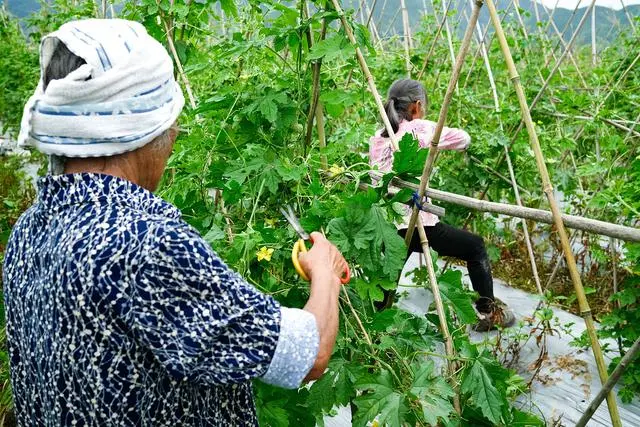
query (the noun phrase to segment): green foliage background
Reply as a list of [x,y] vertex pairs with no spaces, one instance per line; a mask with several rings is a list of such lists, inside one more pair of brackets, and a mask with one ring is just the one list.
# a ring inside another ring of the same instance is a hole
[[[350,304],[342,297],[340,332],[329,371],[310,387],[290,392],[256,383],[256,398],[262,426],[314,425],[336,405],[353,405],[355,425],[363,426],[377,417],[382,425],[542,425],[542,421],[530,413],[534,405],[513,404],[528,388],[522,378],[499,363],[490,343],[471,344],[464,330],[473,321],[472,294],[464,289],[459,273],[439,271],[439,283],[446,302],[460,367],[453,377],[443,376],[433,356],[443,341],[433,309],[423,318],[395,309],[375,312],[374,303],[382,299],[382,289],[393,289],[404,260],[404,246],[391,221],[398,216],[382,188],[361,191],[357,184],[370,182],[366,155],[369,138],[379,126],[377,109],[335,12],[322,1],[309,1],[309,15],[303,3],[249,0],[240,6],[231,0],[173,1],[121,1],[121,17],[141,21],[152,35],[165,44],[170,36],[196,97],[196,109],[186,108],[180,120],[181,132],[159,194],[179,207],[187,220],[201,232],[219,254],[249,281],[287,305],[301,307],[308,296],[308,286],[298,278],[290,264],[289,251],[295,237],[277,211],[283,200],[295,205],[307,230],[324,229],[359,273],[347,289]],[[637,53],[638,34],[628,33],[601,52],[599,64],[592,66],[587,48],[575,52],[589,88],[580,88],[577,69],[566,63],[533,113],[554,184],[564,197],[564,211],[637,227],[640,208],[640,163],[638,138],[606,123],[604,119],[636,119],[640,96],[640,73],[637,66],[624,75]],[[470,50],[446,124],[467,129],[473,140],[468,157],[442,152],[432,186],[475,197],[488,186],[488,200],[514,202],[510,185],[491,171],[518,124],[521,115],[497,44],[489,44],[489,56],[500,94],[501,112],[495,113],[483,63]],[[55,1],[27,19],[31,35],[25,38],[16,20],[2,12],[0,19],[0,123],[13,136],[18,128],[22,106],[38,80],[37,39],[67,20],[97,15],[97,5],[91,1],[68,2]],[[639,245],[626,244],[618,256],[619,293],[612,294],[609,247],[596,236],[579,234],[583,249],[577,253],[591,302],[604,326],[603,335],[616,339],[622,352],[640,334]],[[470,227],[487,238],[496,271],[526,290],[533,287],[520,229],[511,221],[472,213]],[[534,98],[551,69],[543,63],[553,42],[533,32],[525,39],[513,19],[504,23],[528,99]],[[40,159],[1,157],[0,254],[14,220],[33,199],[33,191],[24,175],[14,173],[21,163]],[[380,91],[405,74],[401,43],[396,37],[374,47],[367,29],[349,17]],[[521,132],[510,149],[525,205],[547,209],[525,131]],[[435,120],[451,71],[448,47],[441,38],[422,78],[432,103],[428,116]],[[325,110],[327,147],[319,148],[315,131],[310,142],[305,139],[307,117],[312,97],[312,64],[322,59],[320,100]],[[425,154],[407,137],[394,163],[395,173],[413,181],[418,177]],[[410,59],[418,71],[430,46],[437,22],[427,15],[415,30],[416,43]],[[557,239],[550,227],[531,225],[543,274],[548,274],[554,263],[540,254],[557,251]],[[547,288],[565,308],[575,309],[575,298],[564,272]],[[621,398],[629,400],[640,391],[640,367],[634,366],[624,378]],[[9,408],[10,397],[6,353],[0,356],[1,412]],[[461,225],[470,214],[459,206],[447,205],[446,222]],[[271,260],[258,261],[255,253],[264,247],[274,249]],[[452,405],[454,389],[461,395],[462,413],[457,416]],[[591,121],[555,116],[559,113],[576,116],[595,115]],[[364,325],[373,345],[364,338],[354,313]],[[416,273],[416,286],[425,286],[424,272]],[[319,34],[324,20],[328,29],[325,40]],[[322,171],[325,159],[332,166],[330,174]],[[595,108],[611,92],[601,109]]]

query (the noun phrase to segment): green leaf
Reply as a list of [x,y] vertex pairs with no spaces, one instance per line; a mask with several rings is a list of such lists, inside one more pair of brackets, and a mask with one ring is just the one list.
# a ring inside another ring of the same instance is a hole
[[217,241],[221,240],[225,238],[225,232],[219,227],[215,224],[212,224],[211,228],[210,229],[204,237],[205,241],[206,241],[211,245],[212,245]]
[[356,398],[354,402],[358,409],[354,417],[354,425],[359,426],[365,426],[368,422],[373,421],[377,416],[380,425],[385,425],[389,427],[401,427],[403,424],[404,417],[408,410],[405,400],[405,396],[394,389],[396,389],[391,378],[391,374],[387,371],[383,371],[376,379],[376,382],[358,385],[358,389],[366,391]]
[[394,153],[393,170],[398,175],[408,175],[414,177],[421,176],[428,154],[428,150],[424,149],[420,149],[418,140],[414,137],[412,133],[406,133],[399,142],[399,150]]
[[237,15],[237,8],[236,8],[234,0],[219,0],[222,10],[227,14],[236,17]]
[[353,55],[353,49],[346,39],[343,34],[335,34],[335,35],[319,42],[311,48],[308,55],[308,59],[312,60],[316,60],[324,57],[324,61],[329,61],[334,59]]
[[289,427],[289,422],[288,413],[284,406],[287,402],[287,399],[282,399],[278,400],[274,400],[266,402],[259,406],[260,410],[260,417],[261,421],[266,422],[266,425],[277,427]]
[[321,411],[327,414],[334,406],[347,405],[355,394],[353,376],[346,361],[342,359],[334,357],[331,361],[327,370],[320,379],[311,386],[308,402],[310,409],[314,411]]
[[515,408],[512,408],[512,419],[509,425],[515,427],[544,427],[545,423],[540,419],[533,414],[521,411]]
[[434,364],[432,360],[425,362],[416,367],[416,373],[411,388],[411,392],[419,399],[422,409],[424,420],[431,425],[438,425],[439,419],[447,422],[450,414],[455,411],[449,399],[455,395],[453,390],[443,377],[438,375],[434,371]]
[[265,97],[260,101],[258,105],[258,109],[261,113],[269,122],[274,123],[276,122],[278,109],[276,104],[273,99],[274,98],[269,97]]
[[451,305],[461,321],[467,324],[474,324],[477,320],[477,316],[472,304],[471,293],[464,290],[462,283],[462,273],[457,270],[448,270],[438,278],[439,289],[443,299]]
[[354,281],[352,281],[352,285],[357,292],[363,300],[370,299],[373,301],[381,301],[385,298],[382,290],[375,281],[361,278],[358,278]]
[[398,235],[395,227],[390,222],[386,220],[383,209],[375,205],[371,210],[371,221],[377,231],[374,241],[376,253],[382,253],[382,264],[383,272],[391,279],[396,280],[404,265],[407,253],[407,249],[402,238]]
[[495,424],[501,424],[502,409],[506,402],[504,396],[500,394],[498,390],[495,386],[486,368],[480,360],[476,360],[471,368],[467,373],[461,387],[462,392],[470,395],[471,405],[481,410],[482,414],[490,421]]

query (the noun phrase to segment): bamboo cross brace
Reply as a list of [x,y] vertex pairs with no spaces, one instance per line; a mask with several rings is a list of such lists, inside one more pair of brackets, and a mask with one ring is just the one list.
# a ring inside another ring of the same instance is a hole
[[[420,200],[424,197],[425,192],[428,187],[431,173],[438,153],[438,145],[443,130],[447,115],[449,106],[451,102],[465,58],[469,49],[470,44],[478,17],[484,0],[475,0],[473,9],[470,20],[465,32],[461,47],[457,56],[454,69],[441,107],[439,117],[430,146],[429,152],[420,181],[418,193]],[[419,210],[414,206],[405,239],[405,242],[408,246],[416,226]]]
[[607,381],[599,392],[587,408],[575,426],[578,427],[584,427],[590,419],[604,399],[610,394],[613,387],[618,381],[624,372],[631,364],[634,358],[640,354],[640,338],[638,338],[629,350],[624,356]]
[[[444,202],[453,204],[477,211],[505,215],[511,217],[528,219],[539,223],[554,224],[553,214],[549,211],[504,203],[493,202],[430,188],[425,191],[426,197]],[[614,237],[620,240],[632,242],[640,242],[640,229],[636,228],[607,222],[576,215],[561,214],[566,227],[605,236]],[[395,187],[406,188],[416,191],[418,190],[418,184],[408,182],[396,177],[391,182]],[[373,179],[381,180],[384,175],[377,171],[372,170],[367,172]]]
[[[525,123],[529,134],[530,144],[534,152],[543,190],[546,195],[550,205],[554,221],[562,246],[579,305],[590,339],[601,382],[606,383],[608,377],[607,370],[598,339],[591,312],[572,251],[559,207],[554,197],[553,189],[540,145],[530,113],[529,107],[503,30],[493,0],[486,0],[489,11],[506,63],[517,96]],[[607,401],[613,427],[621,427],[620,417],[614,395],[610,392],[607,397]],[[591,9],[596,0],[592,0]]]
[[399,148],[396,139],[395,134],[387,116],[382,100],[376,87],[375,82],[360,48],[358,45],[351,28],[342,9],[338,0],[331,0],[333,5],[341,20],[342,25],[350,41],[355,47],[357,59],[362,70],[365,76],[370,90],[373,96],[393,147],[396,151]]

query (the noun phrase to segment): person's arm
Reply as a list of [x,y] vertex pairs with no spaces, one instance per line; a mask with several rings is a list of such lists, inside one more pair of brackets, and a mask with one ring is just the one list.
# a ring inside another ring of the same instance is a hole
[[[150,227],[145,243],[149,259],[135,271],[130,292],[131,305],[123,314],[125,322],[130,325],[139,342],[150,350],[159,363],[177,380],[207,385],[238,383],[258,378],[267,383],[287,388],[297,388],[312,369],[317,372],[326,365],[327,352],[330,357],[336,330],[320,311],[337,312],[337,296],[334,308],[329,307],[333,299],[326,296],[325,288],[329,280],[320,272],[331,268],[327,256],[319,257],[308,270],[312,277],[311,311],[283,307],[270,296],[260,292],[222,262],[217,255],[195,230],[182,222]],[[318,254],[324,246],[321,238],[317,238],[320,245],[311,249],[308,254]]]
[[310,298],[303,309],[315,315],[320,339],[318,354],[313,366],[305,379],[307,381],[319,378],[325,370],[332,354],[339,324],[339,315],[338,300],[340,289],[342,285],[339,278],[345,270],[346,262],[336,247],[332,244],[320,233],[312,233],[313,247],[309,252],[300,255],[300,263],[311,279],[311,289]]
[[[441,134],[438,146],[439,149],[444,150],[448,149],[453,150],[463,151],[467,149],[471,141],[469,134],[465,130],[454,128],[444,127]],[[436,123],[428,120],[419,119],[415,119],[407,123],[409,130],[413,131],[420,141],[420,145],[423,149],[429,147],[434,135]]]

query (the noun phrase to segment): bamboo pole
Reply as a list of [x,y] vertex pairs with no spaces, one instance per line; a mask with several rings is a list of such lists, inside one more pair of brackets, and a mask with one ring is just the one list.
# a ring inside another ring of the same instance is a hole
[[[370,29],[374,42],[380,42],[380,37],[377,26],[376,26],[375,22],[372,22],[373,13],[377,4],[378,0],[374,0],[370,9],[367,2],[365,2],[365,10],[367,14],[367,18],[366,27]],[[382,44],[379,44],[379,48],[384,51]]]
[[[167,41],[178,71],[180,77],[187,93],[189,102],[192,109],[196,108],[195,98],[192,91],[190,83],[185,73],[174,44],[172,32],[170,27],[167,21],[164,17],[160,17],[162,22],[166,33]],[[156,0],[156,1],[159,6],[159,0]]]
[[[472,73],[475,68],[475,64],[478,59],[481,55],[480,45],[476,50],[474,57],[464,82],[463,87],[465,89],[469,81]],[[490,47],[493,43],[493,35],[487,40],[488,33],[492,23],[489,22],[484,29],[482,39],[486,46]],[[506,19],[510,10],[513,6],[515,2],[510,1],[504,10],[504,15],[500,18],[503,23]],[[495,4],[499,4],[499,0],[497,0]]]
[[[503,30],[496,10],[492,0],[487,0],[487,4],[494,27],[509,70],[510,77],[513,82],[523,116],[529,135],[531,145],[534,152],[543,190],[549,202],[554,220],[554,224],[558,232],[574,287],[579,305],[590,339],[601,382],[606,383],[608,376],[606,366],[601,350],[590,309],[573,254],[562,218],[562,214],[554,197],[553,189],[540,145],[530,113],[529,107]],[[622,427],[615,398],[611,392],[606,396],[612,423],[616,427]],[[595,4],[595,0],[591,1],[590,9]]]
[[597,64],[597,56],[596,33],[596,6],[591,11],[591,45],[592,61],[592,65],[594,68]]
[[[498,116],[501,110],[495,82],[486,47],[483,42],[480,26],[476,21],[476,30],[479,44],[482,50],[482,55],[490,84],[494,103],[494,109]],[[520,220],[523,231],[524,238],[535,284],[540,295],[544,294],[543,293],[533,249],[528,229],[527,223],[525,219]],[[504,149],[507,162],[510,180],[514,193],[517,205],[521,207],[523,206],[521,199],[519,190],[509,152],[505,145]],[[500,119],[500,128],[502,133],[504,133],[502,121]]]
[[360,48],[358,45],[351,28],[347,21],[344,13],[339,3],[339,0],[331,0],[333,5],[341,20],[342,25],[351,43],[354,45],[358,62],[366,78],[370,90],[373,96],[393,147],[396,151],[399,148],[396,139],[395,134],[387,116],[382,100],[376,87],[375,82]]
[[[455,350],[452,337],[449,331],[443,302],[440,294],[437,280],[433,266],[433,262],[428,241],[424,227],[420,217],[418,217],[417,225],[423,254],[426,260],[425,265],[427,269],[432,292],[440,325],[441,332],[445,342],[445,352],[449,357],[447,361],[449,373],[451,378],[450,382],[454,390],[457,389],[454,374],[457,368],[457,365],[454,359],[455,355]],[[461,411],[459,397],[457,390],[454,395],[454,407],[459,415]]]
[[[547,224],[554,224],[553,214],[549,211],[504,203],[493,202],[430,188],[425,191],[425,196],[434,200],[453,204],[477,211],[504,215],[512,217],[521,218]],[[613,237],[623,241],[640,242],[640,229],[584,217],[576,215],[562,214],[562,219],[566,227],[605,236]],[[394,177],[392,184],[397,187],[410,189],[415,191],[419,190],[419,185],[402,180]],[[385,175],[377,171],[368,171],[372,178],[380,180]]]
[[400,0],[401,5],[403,26],[404,39],[405,63],[407,78],[411,78],[411,71],[410,48],[409,20],[405,0]]
[[[449,83],[440,111],[439,117],[430,146],[428,157],[425,163],[418,190],[419,198],[422,199],[429,184],[430,177],[438,152],[438,145],[443,130],[447,115],[449,106],[453,96],[463,64],[468,51],[480,10],[483,4],[483,0],[475,0],[470,22],[465,32],[464,36]],[[414,206],[405,239],[407,246],[411,240],[417,221],[419,210]]]
[[[443,13],[444,14],[443,19],[445,26],[445,33],[447,37],[447,41],[452,65],[455,69],[456,56],[454,51],[451,32],[447,15],[448,15],[448,10],[444,10]],[[457,80],[456,83],[456,91],[457,89]],[[435,3],[434,5],[434,12],[435,10]]]
[[[429,49],[425,58],[421,69],[418,75],[417,80],[421,80],[421,79],[428,64],[428,62],[435,48],[436,43],[444,27],[448,12],[449,8],[454,0],[449,0],[446,9],[445,14],[439,24],[435,34],[433,38]],[[435,6],[433,6],[434,15],[436,15]]]
[[[557,7],[558,9],[559,0],[556,0],[556,1],[553,8],[548,16],[547,24],[545,26],[544,31],[546,34],[551,23],[555,24],[554,17]],[[559,34],[559,37],[562,38],[562,34]],[[545,8],[546,10],[546,5]]]
[[628,10],[623,0],[620,0],[621,5],[628,20],[633,32],[635,32],[636,29],[635,24],[633,19],[630,15]]
[[[548,19],[562,46],[566,48],[567,44],[564,40],[558,28],[552,18],[552,12],[551,14],[543,3],[542,6],[543,8],[548,15]],[[577,62],[573,54],[569,48],[568,55],[570,60],[574,66],[575,70],[579,77],[584,88],[588,86],[581,71],[580,72],[580,67]]]
[[[314,119],[315,118],[320,94],[320,74],[322,62],[322,58],[318,58],[312,65],[312,81],[313,79],[312,88],[312,96],[308,115],[306,123],[306,131],[304,149],[306,155],[306,149],[310,146]],[[310,50],[314,43],[311,25],[307,30],[307,41]],[[320,35],[320,41],[324,40],[326,35],[326,19],[323,19]]]
[[622,359],[600,391],[592,401],[576,424],[576,427],[584,427],[591,418],[599,406],[605,398],[605,396],[609,396],[613,387],[618,381],[626,369],[630,366],[633,361],[640,353],[640,338],[638,338]]

